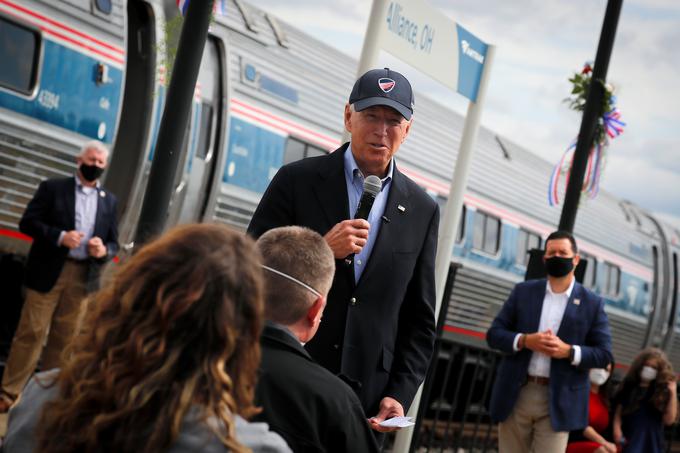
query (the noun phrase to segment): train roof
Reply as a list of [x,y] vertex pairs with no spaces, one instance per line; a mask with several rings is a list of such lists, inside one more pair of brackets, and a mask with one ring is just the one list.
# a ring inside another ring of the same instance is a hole
[[[235,84],[233,96],[245,95],[262,102],[262,106],[274,104],[278,109],[304,119],[308,127],[338,136],[343,133],[342,110],[355,78],[356,60],[264,11],[240,1],[231,1],[228,6],[230,13],[216,19],[231,30],[230,38],[235,45],[230,56],[232,80],[239,80],[243,60],[251,62],[262,71],[299,90],[299,102],[295,105],[276,99],[244,84]],[[553,165],[525,147],[499,135],[487,127],[481,127],[479,133],[468,183],[468,199],[479,197],[499,208],[490,213],[501,215],[512,210],[511,221],[543,235],[557,227],[562,206],[550,207],[547,198],[549,180]],[[416,104],[411,134],[398,153],[397,162],[422,185],[446,197],[455,162],[464,122],[463,116],[415,89]],[[645,244],[658,233],[650,214],[643,209],[602,189],[595,199],[582,199],[575,227],[575,236],[646,265],[651,264],[651,251]]]

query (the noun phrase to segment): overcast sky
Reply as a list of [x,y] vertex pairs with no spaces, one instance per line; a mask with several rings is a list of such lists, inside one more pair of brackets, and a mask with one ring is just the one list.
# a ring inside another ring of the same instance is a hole
[[[594,60],[607,1],[600,0],[429,0],[431,4],[486,42],[497,45],[497,49],[487,100],[482,117],[484,125],[553,163],[557,161],[570,141],[577,135],[581,117],[561,101],[571,92],[568,78],[588,60]],[[619,107],[627,126],[623,135],[612,141],[602,182],[602,188],[652,211],[673,216],[676,223],[680,223],[680,5],[678,0],[625,0],[623,6],[607,81],[615,86]],[[252,4],[268,12],[357,59],[360,53],[371,4],[371,0],[247,0]],[[425,77],[407,69],[406,73],[418,91],[440,100],[463,115],[468,101]],[[394,58],[382,52],[379,64],[389,64],[396,69]]]

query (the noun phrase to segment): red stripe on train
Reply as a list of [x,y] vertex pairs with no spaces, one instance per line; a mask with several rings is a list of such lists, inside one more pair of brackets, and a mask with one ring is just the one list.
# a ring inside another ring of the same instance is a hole
[[474,337],[479,338],[483,340],[487,338],[485,333],[471,330],[452,326],[448,325],[444,325],[444,330],[449,332],[461,334]]
[[17,231],[5,229],[0,229],[0,236],[4,236],[16,239],[22,240],[28,242],[32,242],[33,240],[31,237]]
[[48,23],[56,27],[60,28],[80,37],[91,41],[101,46],[109,49],[117,53],[124,54],[124,50],[123,49],[112,45],[76,30],[54,20],[7,0],[0,0],[0,4],[4,4],[17,10]]

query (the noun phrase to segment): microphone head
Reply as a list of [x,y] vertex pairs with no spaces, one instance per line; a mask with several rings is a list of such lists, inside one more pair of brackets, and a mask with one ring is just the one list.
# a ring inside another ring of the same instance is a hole
[[375,197],[380,191],[382,187],[382,183],[381,179],[374,175],[370,175],[364,179],[363,191],[368,193]]

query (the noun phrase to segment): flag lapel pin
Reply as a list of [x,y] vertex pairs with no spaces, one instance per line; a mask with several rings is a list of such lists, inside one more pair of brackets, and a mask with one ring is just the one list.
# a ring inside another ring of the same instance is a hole
[[399,204],[397,207],[398,210],[402,213],[403,213],[407,210],[406,209],[403,205]]

